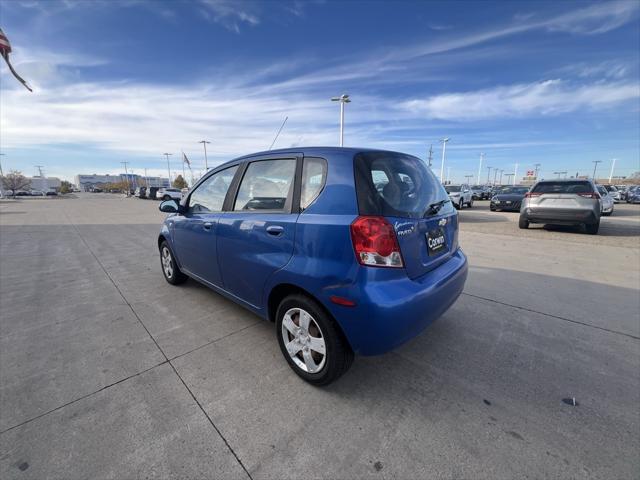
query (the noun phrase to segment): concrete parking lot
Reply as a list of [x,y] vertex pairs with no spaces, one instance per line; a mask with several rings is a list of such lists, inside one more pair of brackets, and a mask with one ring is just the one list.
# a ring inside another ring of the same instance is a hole
[[[451,309],[425,333],[396,351],[380,357],[358,358],[346,376],[327,388],[314,388],[296,377],[280,354],[273,326],[191,280],[179,288],[166,284],[160,271],[155,238],[163,217],[155,202],[106,194],[79,194],[77,198],[0,200],[0,479],[154,478],[638,478],[640,464],[640,205],[616,205],[614,216],[602,219],[601,233],[594,237],[569,228],[517,228],[517,213],[489,212],[487,202],[476,202],[473,209],[461,211],[460,243],[470,258],[470,276],[463,295]],[[575,397],[576,407],[562,402]]]

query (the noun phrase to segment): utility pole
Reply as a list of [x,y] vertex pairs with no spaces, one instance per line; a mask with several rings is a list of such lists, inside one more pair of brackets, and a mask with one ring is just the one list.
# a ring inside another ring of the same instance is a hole
[[169,187],[171,187],[171,176],[170,165],[169,156],[173,154],[171,153],[166,153],[166,152],[162,154],[165,155],[167,162],[168,172],[169,178],[168,176],[169,182]]
[[45,166],[39,165],[35,165],[35,168],[37,168],[39,172],[39,177],[43,178],[43,173],[42,168]]
[[349,95],[344,94],[339,97],[332,97],[330,101],[336,101],[340,102],[340,147],[344,146],[343,145],[344,135],[344,107],[345,103],[350,103]]
[[480,153],[480,157],[479,164],[477,182],[479,186],[481,184],[481,180],[480,178],[481,174],[481,170],[484,157],[485,154],[484,153]]
[[488,169],[487,184],[488,186],[490,183],[490,173],[493,167],[489,166],[486,168]]
[[536,182],[538,179],[538,175],[539,169],[541,165],[540,163],[537,163],[533,166],[535,166],[535,174]]
[[446,146],[447,142],[451,139],[449,137],[445,137],[440,140],[441,141],[443,145],[442,156],[440,174],[440,178],[442,183],[444,183],[444,168],[445,162]]
[[601,163],[603,162],[599,160],[597,160],[593,161],[594,164],[593,177],[594,183],[596,180],[596,174],[597,166],[600,162]]
[[428,153],[428,166],[430,167],[432,166],[433,152],[432,145],[431,143]]
[[120,163],[124,165],[125,171],[125,177],[127,186],[127,190],[126,194],[127,198],[130,194],[130,188],[128,175],[127,166],[129,162],[125,161],[121,162]]
[[517,180],[517,177],[518,163],[515,163],[515,165],[513,177],[513,185],[515,185]]
[[612,163],[609,178],[609,184],[611,184],[613,177],[614,169],[616,161],[615,157],[613,160],[612,158]]
[[207,155],[206,144],[210,144],[211,142],[204,140],[200,141],[197,143],[202,143],[204,148],[205,162],[205,171],[208,171],[208,162]]

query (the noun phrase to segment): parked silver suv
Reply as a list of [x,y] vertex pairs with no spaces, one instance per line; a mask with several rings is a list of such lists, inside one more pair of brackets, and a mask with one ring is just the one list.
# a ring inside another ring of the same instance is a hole
[[588,234],[597,234],[599,228],[601,211],[601,198],[594,183],[589,180],[572,180],[556,180],[540,181],[525,195],[520,212],[519,227],[525,230],[532,223],[571,225],[583,225]]

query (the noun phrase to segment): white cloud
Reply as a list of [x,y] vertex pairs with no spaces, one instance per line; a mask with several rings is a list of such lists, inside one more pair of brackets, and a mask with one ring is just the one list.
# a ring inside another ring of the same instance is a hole
[[449,120],[471,120],[497,118],[530,117],[557,115],[583,109],[594,110],[607,109],[628,101],[637,101],[640,97],[640,85],[634,82],[598,83],[577,86],[560,80],[549,80],[537,83],[503,86],[471,92],[451,93],[436,95],[423,100],[413,100],[403,103],[404,107],[413,112],[422,114],[430,118]]

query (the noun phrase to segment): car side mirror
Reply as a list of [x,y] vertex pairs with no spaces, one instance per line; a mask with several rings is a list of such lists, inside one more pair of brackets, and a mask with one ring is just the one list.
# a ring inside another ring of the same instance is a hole
[[162,201],[159,206],[159,210],[162,212],[167,213],[180,213],[181,211],[180,207],[176,201],[172,199],[170,200]]

